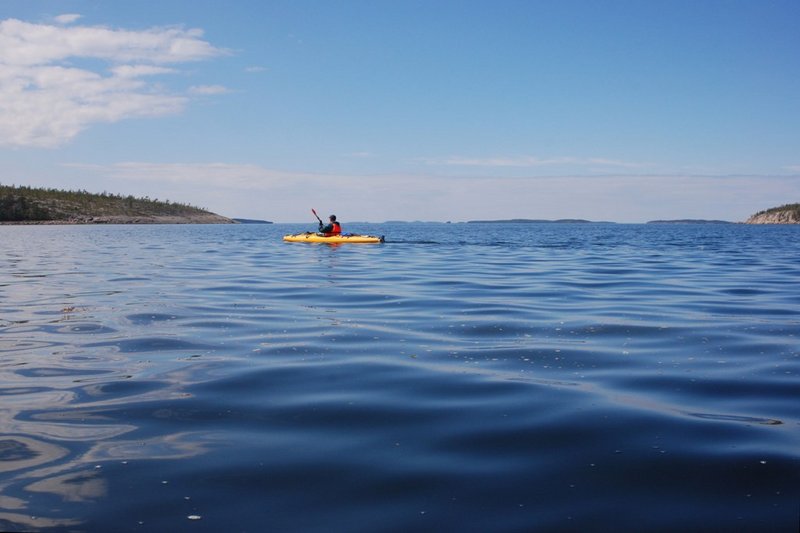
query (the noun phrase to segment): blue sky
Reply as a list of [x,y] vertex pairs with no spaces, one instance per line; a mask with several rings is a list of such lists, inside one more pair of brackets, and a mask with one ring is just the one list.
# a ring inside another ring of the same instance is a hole
[[464,220],[510,218],[578,218],[632,222],[669,218],[700,218],[738,221],[761,209],[800,201],[800,2],[759,0],[553,1],[415,1],[163,0],[155,1],[1,0],[0,11],[0,183],[115,192],[192,203],[224,215],[287,222],[311,221],[310,207],[344,220]]

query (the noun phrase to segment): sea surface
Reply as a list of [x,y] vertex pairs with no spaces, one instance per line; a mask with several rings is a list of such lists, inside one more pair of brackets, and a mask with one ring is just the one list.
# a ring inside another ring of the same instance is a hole
[[310,225],[162,226],[2,226],[0,236],[0,531],[404,532],[657,531],[763,531],[797,533],[800,522],[800,226],[557,224],[385,224],[346,224],[345,231],[386,235],[386,244],[337,246],[281,242],[282,234],[315,229]]

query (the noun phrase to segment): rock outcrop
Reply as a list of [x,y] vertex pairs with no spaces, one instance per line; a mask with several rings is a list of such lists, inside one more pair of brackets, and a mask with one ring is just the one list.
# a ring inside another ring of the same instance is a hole
[[800,224],[800,204],[790,204],[760,212],[748,218],[745,223],[750,224]]

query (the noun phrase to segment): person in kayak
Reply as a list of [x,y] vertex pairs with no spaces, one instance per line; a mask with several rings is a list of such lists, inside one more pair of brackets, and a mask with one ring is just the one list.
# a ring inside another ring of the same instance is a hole
[[337,235],[341,234],[341,225],[337,221],[335,215],[330,215],[329,219],[330,223],[324,226],[320,220],[319,227],[319,232],[326,236],[330,236]]

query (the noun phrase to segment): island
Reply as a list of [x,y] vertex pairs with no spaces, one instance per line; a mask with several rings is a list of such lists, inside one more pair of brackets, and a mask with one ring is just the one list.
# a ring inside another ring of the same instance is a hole
[[658,220],[648,221],[647,224],[734,224],[733,222],[721,220],[692,219],[691,219],[677,219],[673,220]]
[[273,222],[264,220],[256,219],[234,218],[233,220],[238,223],[243,224],[273,224]]
[[611,222],[596,222],[580,219],[560,219],[556,220],[534,219],[507,219],[505,220],[471,220],[466,223],[504,224],[513,223],[517,224],[520,223],[544,224],[542,223],[553,224],[595,224],[599,223],[606,224],[611,224]]
[[85,191],[69,191],[21,186],[8,186],[0,184],[0,223],[5,224],[234,224],[233,220],[194,206],[155,199],[110,194],[106,192],[96,194]]
[[800,203],[794,203],[761,211],[753,215],[746,220],[745,224],[800,224]]

